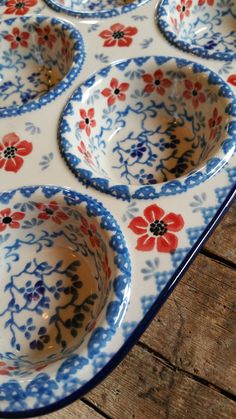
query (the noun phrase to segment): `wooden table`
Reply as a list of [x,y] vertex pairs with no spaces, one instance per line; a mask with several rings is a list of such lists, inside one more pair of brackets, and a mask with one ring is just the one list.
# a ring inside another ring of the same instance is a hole
[[142,337],[123,361],[103,382],[79,401],[57,412],[43,417],[49,419],[98,418],[130,419],[135,418],[145,419],[164,418],[176,419],[180,418],[209,419],[236,418],[236,222],[236,202],[231,208],[179,284]]

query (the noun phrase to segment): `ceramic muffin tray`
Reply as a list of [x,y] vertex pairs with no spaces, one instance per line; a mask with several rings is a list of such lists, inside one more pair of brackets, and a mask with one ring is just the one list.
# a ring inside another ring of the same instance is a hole
[[236,102],[235,98],[236,74],[236,14],[234,1],[212,0],[113,1],[47,0],[3,0],[0,6],[0,110],[1,126],[0,149],[0,266],[1,277],[0,342],[0,417],[36,417],[65,406],[83,395],[101,381],[120,361],[140,336],[183,274],[201,246],[234,198],[236,175]]

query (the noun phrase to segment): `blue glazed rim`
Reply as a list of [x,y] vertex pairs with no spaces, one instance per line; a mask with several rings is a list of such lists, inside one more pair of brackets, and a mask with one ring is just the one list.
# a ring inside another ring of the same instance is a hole
[[151,0],[136,0],[132,3],[128,4],[108,10],[103,10],[95,12],[91,11],[92,12],[86,11],[78,11],[59,5],[54,1],[56,0],[45,0],[48,6],[58,12],[63,12],[70,15],[75,16],[82,18],[110,18],[124,14],[136,9],[137,8],[150,1]]
[[79,389],[63,399],[42,408],[33,409],[26,411],[4,412],[4,416],[0,411],[0,417],[5,418],[22,418],[39,416],[45,414],[47,414],[65,407],[75,401],[84,396],[87,392],[91,390],[103,380],[114,370],[132,348],[154,318],[160,309],[181,279],[184,274],[193,261],[204,244],[216,227],[236,197],[236,185],[234,185],[229,192],[226,198],[217,211],[215,215],[207,226],[176,271],[165,287],[157,298],[141,321],[128,338],[121,348],[115,354],[107,364],[88,382]]
[[169,0],[161,0],[160,4],[156,7],[156,18],[155,16],[156,23],[159,27],[161,32],[169,43],[184,51],[188,52],[207,59],[213,59],[223,61],[227,61],[231,62],[231,61],[236,59],[236,53],[231,52],[233,53],[215,52],[211,53],[207,50],[201,47],[197,47],[193,46],[189,43],[178,39],[175,33],[167,29],[170,27],[166,21],[166,17],[168,14]]
[[29,20],[33,20],[34,22],[41,23],[48,19],[52,26],[56,25],[60,25],[62,29],[70,31],[70,39],[75,41],[74,46],[74,55],[73,59],[72,66],[64,78],[54,87],[48,92],[38,98],[32,100],[29,103],[17,106],[11,106],[0,109],[0,118],[16,116],[39,109],[54,100],[66,90],[72,83],[80,72],[84,63],[85,57],[85,48],[83,39],[78,29],[75,28],[72,24],[61,19],[56,18],[47,16],[30,15],[25,17],[15,17],[10,19],[6,19],[1,22],[10,25],[14,22],[26,22]]
[[[171,196],[185,192],[194,187],[204,182],[221,170],[228,160],[235,151],[236,145],[236,98],[233,92],[227,83],[215,73],[206,67],[193,61],[167,56],[144,56],[115,62],[92,75],[74,91],[63,110],[59,121],[57,137],[58,139],[60,152],[67,165],[72,172],[86,187],[91,186],[97,190],[123,200],[140,199],[156,199],[162,196]],[[81,100],[83,93],[83,88],[92,87],[96,82],[96,76],[107,77],[112,68],[116,67],[122,71],[133,61],[139,68],[150,59],[154,59],[157,65],[164,64],[171,60],[174,60],[178,69],[191,66],[193,73],[203,73],[208,75],[208,84],[219,85],[219,96],[228,99],[227,114],[235,118],[229,123],[227,137],[222,144],[220,150],[221,157],[214,157],[208,160],[203,167],[195,172],[190,173],[177,179],[153,185],[138,186],[134,185],[115,185],[107,179],[99,177],[94,177],[92,171],[83,169],[79,167],[81,160],[76,156],[70,152],[70,145],[65,135],[71,131],[66,119],[71,112],[71,102]]]
[[[64,400],[68,395],[68,389],[65,388],[71,368],[77,372],[97,356],[97,346],[102,333],[107,335],[107,339],[103,340],[101,348],[104,348],[109,340],[114,336],[118,329],[128,306],[129,300],[131,277],[131,264],[128,248],[127,250],[125,239],[119,225],[112,215],[103,205],[103,204],[92,197],[65,187],[49,186],[37,185],[39,186],[27,186],[0,193],[0,205],[8,205],[17,193],[19,196],[19,201],[22,198],[30,200],[36,192],[37,197],[44,197],[48,200],[55,197],[60,196],[68,206],[77,206],[85,204],[88,217],[98,217],[98,221],[102,230],[110,233],[109,244],[114,253],[114,264],[117,269],[116,276],[113,281],[113,298],[104,310],[107,326],[98,324],[89,337],[87,346],[88,356],[73,353],[65,358],[55,371],[55,378],[51,378],[50,374],[45,374],[46,370],[42,373],[38,373],[33,379],[27,378],[28,383],[26,389],[22,388],[20,383],[21,377],[11,377],[6,383],[0,384],[0,405],[3,400],[10,400],[3,396],[5,394],[9,395],[15,391],[19,393],[13,396],[14,402],[18,403],[25,397],[25,406],[19,411],[13,409],[4,411],[0,409],[0,417],[8,417],[8,415],[15,417],[22,417],[31,416],[31,409],[27,409],[27,397],[37,399],[39,395],[34,388],[37,384],[38,380],[45,383],[49,382],[56,387],[57,383],[62,386],[61,393],[57,400]],[[72,388],[74,389],[82,383],[79,378]],[[35,409],[46,413],[47,406]],[[50,398],[50,389],[46,388],[49,393]],[[11,386],[15,387],[10,390]]]

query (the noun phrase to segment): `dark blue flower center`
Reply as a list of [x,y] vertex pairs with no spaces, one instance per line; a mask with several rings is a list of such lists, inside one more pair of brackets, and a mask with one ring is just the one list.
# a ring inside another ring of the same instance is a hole
[[8,146],[4,151],[4,158],[8,159],[13,158],[14,158],[17,150],[17,148],[13,146]]
[[120,39],[124,37],[124,32],[120,31],[115,31],[114,33],[113,31],[112,37],[115,39]]
[[2,221],[4,224],[10,224],[12,222],[12,218],[8,216],[7,216],[3,218]]

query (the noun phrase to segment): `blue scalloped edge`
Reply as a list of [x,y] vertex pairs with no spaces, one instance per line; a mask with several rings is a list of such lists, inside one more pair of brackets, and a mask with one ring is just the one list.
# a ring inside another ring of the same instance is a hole
[[74,39],[76,41],[74,45],[74,56],[73,60],[72,67],[63,79],[54,87],[47,93],[36,99],[26,104],[17,106],[11,106],[0,109],[0,118],[4,118],[9,117],[18,116],[25,113],[37,110],[56,99],[59,96],[70,86],[77,76],[80,73],[85,60],[85,48],[83,39],[78,29],[77,29],[70,23],[53,17],[51,18],[47,16],[29,15],[31,16],[20,17],[16,17],[8,19],[3,22],[10,25],[14,20],[25,22],[28,20],[35,19],[35,21],[40,23],[45,20],[50,19],[52,25],[60,24],[63,30],[65,29],[70,30],[70,39]]
[[45,0],[45,1],[49,7],[58,12],[60,12],[75,16],[82,18],[110,18],[122,15],[127,13],[137,8],[150,1],[151,0],[136,0],[132,3],[123,5],[123,6],[108,10],[103,10],[95,12],[79,11],[73,10],[69,8],[61,6],[55,3],[55,0]]
[[109,179],[93,177],[93,173],[89,170],[81,169],[79,166],[81,160],[79,158],[68,151],[70,145],[64,136],[68,132],[70,132],[70,128],[66,120],[66,116],[72,114],[71,101],[75,100],[77,101],[81,100],[82,94],[82,90],[81,86],[92,87],[96,80],[96,75],[107,76],[113,67],[116,67],[124,70],[130,62],[134,61],[136,65],[140,66],[150,59],[155,59],[156,64],[162,64],[174,59],[178,68],[183,68],[191,65],[194,73],[199,73],[203,72],[208,74],[208,80],[209,84],[217,84],[220,86],[219,95],[231,100],[225,111],[230,115],[236,118],[236,97],[228,84],[215,73],[206,67],[195,62],[174,57],[162,56],[147,56],[145,57],[138,57],[133,59],[123,60],[110,65],[100,70],[89,78],[76,89],[67,103],[61,115],[59,122],[57,136],[59,145],[60,153],[72,173],[87,187],[92,186],[97,190],[104,193],[109,194],[118,199],[129,201],[132,199],[155,199],[164,196],[171,196],[186,192],[188,190],[204,182],[218,172],[228,162],[227,155],[229,154],[234,155],[236,148],[236,121],[232,121],[229,125],[228,132],[228,137],[221,146],[225,158],[221,159],[214,157],[208,160],[203,169],[191,173],[182,179],[169,181],[153,186],[148,185],[134,188],[129,185],[111,185]]
[[178,39],[178,38],[174,32],[167,30],[169,26],[165,19],[168,14],[168,11],[166,11],[166,7],[169,7],[169,0],[162,0],[156,9],[156,13],[155,20],[161,32],[169,43],[186,52],[194,54],[203,58],[230,62],[236,59],[236,53],[231,52],[233,53],[215,52],[211,53],[203,48],[199,47],[194,47],[189,43]]

